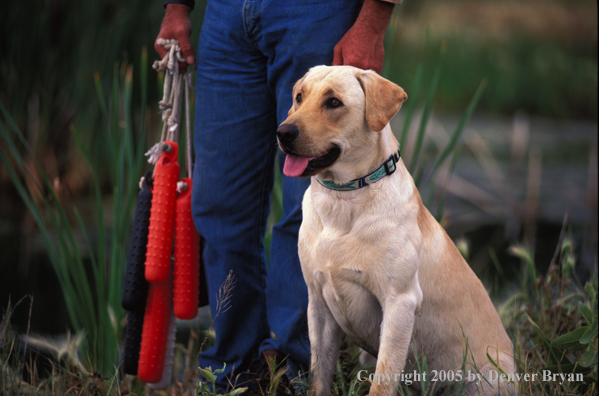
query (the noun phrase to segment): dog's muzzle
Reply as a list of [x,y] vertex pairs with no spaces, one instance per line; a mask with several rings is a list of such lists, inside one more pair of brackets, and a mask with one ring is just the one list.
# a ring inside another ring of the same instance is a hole
[[295,142],[299,136],[300,132],[298,127],[293,124],[281,124],[277,130],[276,134],[281,150],[287,155],[283,171],[286,176],[293,177],[308,177],[314,175],[320,171],[331,166],[339,157],[341,150],[335,144],[327,151],[314,155],[309,155],[297,153],[295,149]]

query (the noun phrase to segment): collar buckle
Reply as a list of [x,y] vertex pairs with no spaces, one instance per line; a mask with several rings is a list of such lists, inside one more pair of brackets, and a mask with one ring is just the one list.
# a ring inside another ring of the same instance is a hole
[[[397,167],[396,165],[398,160],[399,160],[399,156],[398,153],[394,153],[383,165],[386,173],[388,176],[394,173]],[[392,162],[392,167],[390,170],[389,163],[390,162]]]

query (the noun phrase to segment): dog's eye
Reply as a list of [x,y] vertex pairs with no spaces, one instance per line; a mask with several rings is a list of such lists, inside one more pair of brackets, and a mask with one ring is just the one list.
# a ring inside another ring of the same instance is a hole
[[297,94],[295,99],[298,104],[302,102],[302,95],[303,94],[299,93]]
[[343,105],[343,104],[339,99],[332,97],[334,98],[330,98],[325,102],[325,106],[328,108],[337,108]]

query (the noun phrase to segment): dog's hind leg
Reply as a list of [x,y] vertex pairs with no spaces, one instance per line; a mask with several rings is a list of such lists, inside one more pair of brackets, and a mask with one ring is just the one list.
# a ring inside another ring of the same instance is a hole
[[481,380],[469,383],[465,389],[466,395],[473,396],[518,396],[518,384],[514,377],[515,370],[514,366],[513,359],[506,354],[499,352],[502,356],[497,360],[501,365],[501,369],[490,363],[484,365],[478,374],[485,377]]
[[310,292],[309,294],[308,317],[309,336],[311,345],[311,362],[310,385],[309,396],[330,396],[333,377],[339,353],[340,343],[342,335],[342,330],[335,320],[328,307],[324,301]]

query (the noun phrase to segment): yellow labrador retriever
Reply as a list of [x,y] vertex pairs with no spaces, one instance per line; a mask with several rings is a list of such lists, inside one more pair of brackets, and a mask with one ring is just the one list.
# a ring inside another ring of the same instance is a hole
[[293,105],[286,120],[277,129],[279,147],[287,154],[283,172],[289,177],[313,177],[303,200],[303,218],[299,238],[299,252],[303,274],[309,290],[308,324],[311,347],[311,395],[329,395],[343,331],[364,350],[378,358],[369,395],[392,396],[401,380],[405,381],[416,368],[416,358],[426,358],[428,381],[439,380],[442,387],[456,380],[466,385],[468,394],[514,394],[513,385],[504,379],[512,379],[515,369],[511,342],[484,287],[466,263],[447,234],[424,206],[412,179],[399,156],[398,145],[388,123],[408,97],[403,89],[373,72],[349,67],[331,67],[320,66],[312,69],[295,84]]

